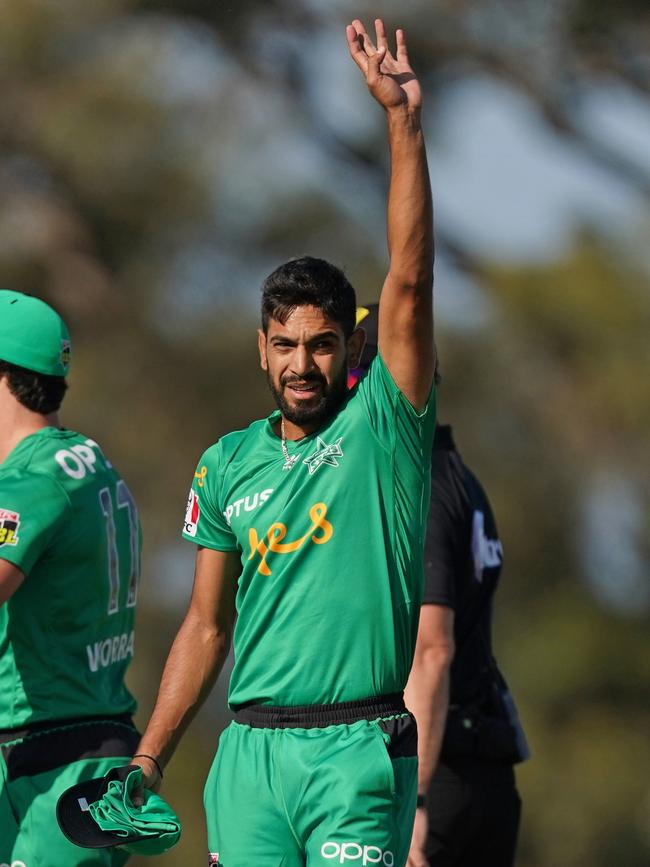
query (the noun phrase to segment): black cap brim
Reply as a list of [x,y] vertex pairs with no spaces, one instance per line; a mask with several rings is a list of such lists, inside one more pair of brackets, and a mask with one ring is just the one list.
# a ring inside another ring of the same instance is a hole
[[112,769],[107,775],[81,782],[69,788],[59,797],[56,808],[57,821],[62,832],[71,843],[87,848],[107,848],[139,841],[144,837],[138,834],[123,836],[100,829],[88,809],[89,805],[100,799],[106,793],[110,780],[123,780],[138,766],[130,765]]

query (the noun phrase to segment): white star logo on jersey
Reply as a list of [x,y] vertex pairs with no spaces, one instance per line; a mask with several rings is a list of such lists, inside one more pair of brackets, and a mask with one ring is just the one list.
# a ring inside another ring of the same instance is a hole
[[343,452],[341,448],[342,436],[333,444],[326,444],[321,437],[317,437],[317,450],[304,459],[303,463],[307,466],[311,476],[317,469],[324,464],[335,467],[339,466],[337,458],[343,456]]

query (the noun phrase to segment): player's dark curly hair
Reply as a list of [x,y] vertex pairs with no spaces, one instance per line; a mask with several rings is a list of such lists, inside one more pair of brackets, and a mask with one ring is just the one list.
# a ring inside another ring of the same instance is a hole
[[273,318],[284,324],[293,311],[300,306],[313,306],[319,309],[329,318],[339,323],[347,340],[355,329],[356,319],[356,302],[355,291],[341,270],[325,260],[308,256],[290,260],[279,267],[266,278],[262,285],[262,328],[267,333],[269,319]]
[[6,376],[9,389],[22,405],[34,412],[46,415],[59,409],[68,386],[64,377],[43,374],[0,360],[0,377]]

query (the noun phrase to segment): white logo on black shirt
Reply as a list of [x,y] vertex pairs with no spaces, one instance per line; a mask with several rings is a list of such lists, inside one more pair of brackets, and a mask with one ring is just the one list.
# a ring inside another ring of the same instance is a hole
[[474,563],[475,577],[477,581],[482,582],[484,569],[497,567],[501,565],[503,557],[502,543],[497,539],[488,539],[485,534],[484,521],[484,513],[476,509],[473,514],[472,548]]

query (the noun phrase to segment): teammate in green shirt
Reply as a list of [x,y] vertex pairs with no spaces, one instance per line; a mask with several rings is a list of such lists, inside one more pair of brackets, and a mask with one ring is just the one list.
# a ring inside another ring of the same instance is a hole
[[0,863],[22,867],[118,867],[129,857],[114,850],[87,851],[68,842],[60,831],[54,813],[59,794],[77,782],[107,773],[111,767],[127,763],[139,739],[131,719],[136,704],[123,682],[134,651],[134,615],[137,600],[141,537],[137,509],[127,486],[94,441],[60,427],[57,412],[65,391],[71,348],[67,328],[57,313],[40,299],[0,289]]
[[[268,418],[226,436],[205,452],[197,467],[187,506],[183,537],[199,545],[191,605],[168,658],[155,710],[138,750],[166,764],[184,728],[219,673],[234,631],[235,662],[228,699],[236,719],[224,734],[204,792],[211,863],[229,867],[295,867],[350,862],[391,866],[405,864],[416,801],[416,732],[402,697],[414,650],[422,583],[422,558],[430,455],[435,423],[431,279],[433,260],[431,197],[420,118],[421,90],[409,64],[403,32],[397,31],[397,55],[389,53],[383,22],[376,21],[377,48],[358,19],[346,30],[350,52],[387,117],[391,167],[388,219],[390,268],[380,297],[379,357],[355,390],[347,392],[347,369],[357,365],[365,337],[355,324],[355,292],[341,271],[323,260],[306,257],[282,265],[264,281],[258,352],[279,409]],[[139,758],[150,788],[160,782],[153,759]]]

